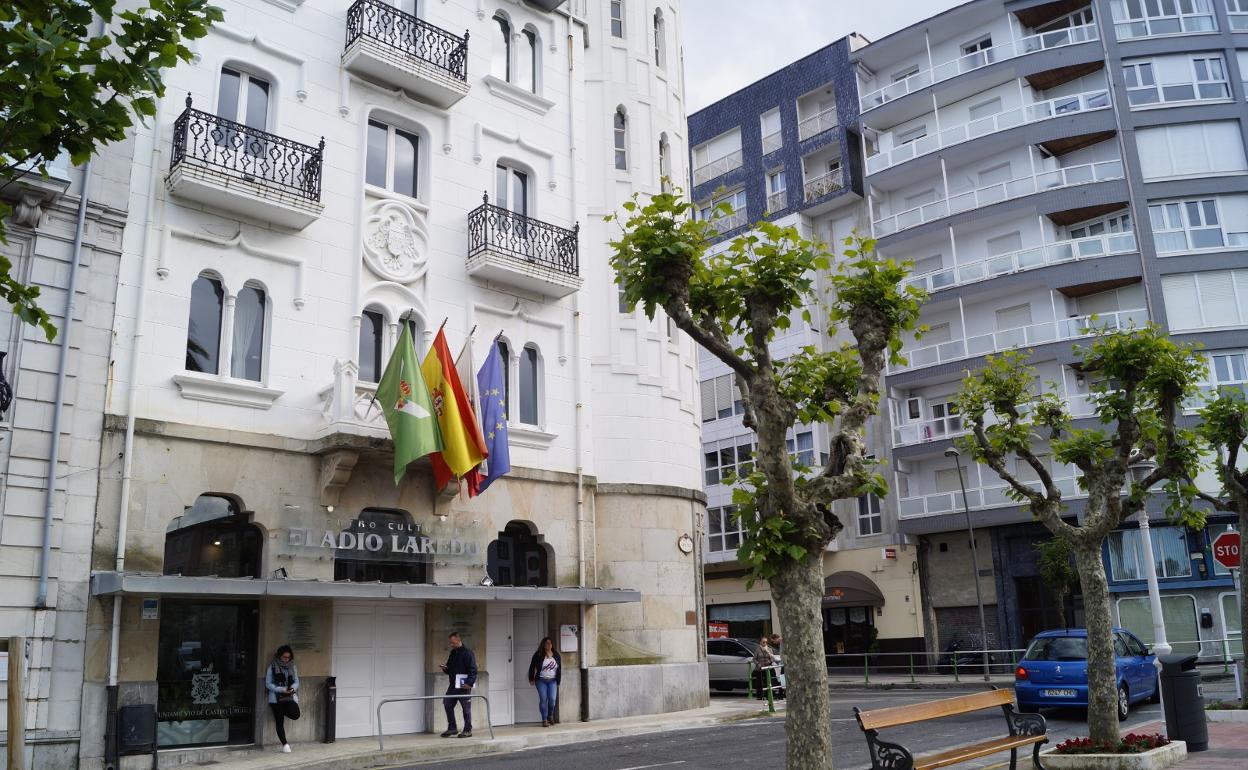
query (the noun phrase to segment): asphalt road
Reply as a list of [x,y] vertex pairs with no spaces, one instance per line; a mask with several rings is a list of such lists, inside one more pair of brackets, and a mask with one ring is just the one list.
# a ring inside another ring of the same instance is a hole
[[[553,768],[591,768],[595,770],[719,770],[725,767],[781,767],[785,740],[783,719],[759,719],[712,727],[682,730],[557,747],[537,748],[505,755],[423,764],[419,766],[520,770],[549,770]],[[919,702],[957,695],[959,691],[943,690],[910,691],[850,690],[837,688],[832,692],[833,732],[837,770],[858,770],[870,767],[865,741],[853,718],[852,707],[878,708]],[[882,736],[921,753],[1006,735],[1005,721],[999,711],[986,711],[882,731]],[[1044,710],[1052,743],[1086,733],[1086,715],[1078,710]],[[1124,726],[1125,730],[1161,718],[1158,704],[1137,704]],[[1005,753],[959,767],[983,768],[1009,759]],[[1214,683],[1207,683],[1206,698],[1221,688]]]

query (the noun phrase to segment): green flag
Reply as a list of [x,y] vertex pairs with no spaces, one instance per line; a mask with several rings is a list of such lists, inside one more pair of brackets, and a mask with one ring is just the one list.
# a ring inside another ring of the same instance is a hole
[[443,441],[432,401],[419,367],[408,325],[404,322],[399,340],[377,388],[376,394],[389,427],[395,449],[395,484],[399,483],[409,463],[429,454],[443,449]]

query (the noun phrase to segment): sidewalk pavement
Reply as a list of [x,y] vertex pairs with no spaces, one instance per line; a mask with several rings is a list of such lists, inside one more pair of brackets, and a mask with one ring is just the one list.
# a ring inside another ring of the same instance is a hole
[[1241,770],[1248,765],[1248,724],[1225,722],[1208,723],[1209,741],[1209,749],[1203,752],[1189,753],[1188,758],[1177,766],[1183,770]]
[[[317,743],[292,744],[292,754],[281,753],[278,746],[240,748],[212,757],[212,770],[359,770],[438,760],[451,760],[508,753],[527,749],[702,727],[767,716],[767,702],[747,699],[716,699],[708,707],[680,712],[582,722],[559,723],[549,728],[532,725],[495,727],[495,739],[491,741],[488,727],[476,725],[472,739],[442,738],[435,734],[415,734],[386,736],[384,750],[379,750],[377,737],[343,739],[331,744]],[[189,751],[182,764],[177,752],[168,752],[161,755],[161,767],[193,767],[203,764],[203,758]],[[777,717],[783,718],[784,701],[776,701]]]

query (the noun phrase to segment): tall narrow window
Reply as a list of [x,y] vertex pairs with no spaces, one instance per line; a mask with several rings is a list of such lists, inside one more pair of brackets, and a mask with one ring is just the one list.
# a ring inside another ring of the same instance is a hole
[[520,215],[528,216],[528,174],[500,163],[496,167],[496,205]]
[[663,192],[670,192],[671,188],[670,146],[666,135],[664,132],[660,137],[658,148],[658,161],[660,181]]
[[491,73],[494,77],[511,82],[511,28],[509,22],[504,17],[496,15],[493,20],[497,26],[497,32],[492,52],[491,65]]
[[409,197],[417,198],[418,186],[418,167],[419,137],[412,133],[386,125],[370,119],[368,126],[366,169],[366,180],[368,184],[384,188]]
[[219,370],[219,357],[224,291],[220,281],[207,275],[200,275],[192,285],[186,351],[185,369],[189,371],[217,374]]
[[614,125],[613,129],[615,157],[615,169],[620,170],[627,170],[628,166],[627,157],[627,117],[623,107],[617,107],[614,116]]
[[623,10],[624,0],[610,0],[610,20],[611,36],[618,38],[624,38],[624,14]]
[[254,286],[245,286],[239,293],[236,300],[233,323],[233,344],[231,358],[231,377],[260,382],[262,378],[266,297],[263,290]]
[[539,44],[536,32],[526,28],[522,33],[525,39],[525,45],[521,59],[518,63],[520,72],[516,84],[536,94],[538,90],[538,78]]
[[511,403],[510,397],[511,385],[511,362],[509,346],[507,342],[500,338],[497,342],[497,346],[503,369],[503,391],[504,409],[505,415],[510,413]]
[[661,68],[665,66],[665,39],[664,22],[661,9],[656,9],[654,16],[654,59],[655,65]]
[[520,410],[519,421],[524,424],[533,425],[539,425],[539,400],[540,378],[538,355],[537,347],[530,345],[526,345],[521,354],[519,370],[520,402]]
[[362,315],[360,329],[359,352],[359,376],[361,381],[376,383],[380,380],[382,361],[382,344],[384,325],[384,319],[381,313],[373,310],[365,310]]
[[266,130],[268,126],[269,96],[270,84],[261,78],[226,67],[222,69],[218,95],[217,114],[222,117],[259,130]]

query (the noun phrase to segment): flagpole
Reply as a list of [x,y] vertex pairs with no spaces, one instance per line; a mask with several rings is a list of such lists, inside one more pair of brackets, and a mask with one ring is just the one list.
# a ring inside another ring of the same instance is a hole
[[475,324],[469,332],[461,349],[456,357],[456,360],[463,355],[464,352],[472,341],[472,337],[477,327]]

